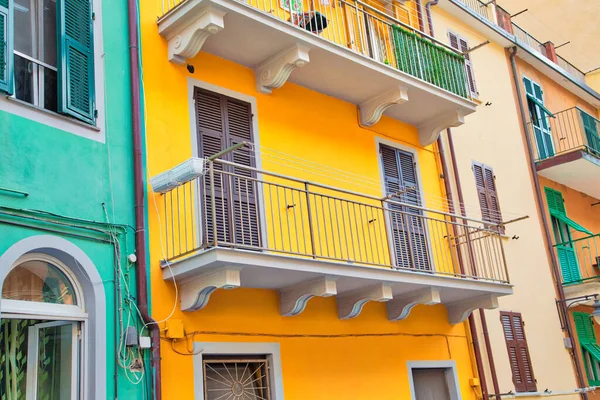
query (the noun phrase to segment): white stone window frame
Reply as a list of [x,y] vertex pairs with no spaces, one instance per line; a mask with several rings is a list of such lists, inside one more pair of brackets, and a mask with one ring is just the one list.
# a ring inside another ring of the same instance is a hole
[[283,400],[284,398],[282,373],[280,355],[280,343],[268,342],[194,342],[193,368],[194,374],[194,400],[205,400],[204,395],[203,356],[262,356],[267,358],[269,366],[269,376],[271,400]]
[[444,369],[446,380],[450,394],[450,400],[462,400],[456,365],[456,362],[452,360],[442,360],[440,361],[408,361],[407,364],[408,376],[412,400],[416,400],[416,396],[414,384],[413,371],[415,369]]
[[[80,322],[82,341],[80,356],[80,368],[81,400],[102,399],[107,397],[106,382],[106,300],[103,281],[92,261],[81,249],[66,239],[51,235],[39,235],[28,237],[17,242],[0,255],[0,289],[12,269],[28,259],[40,260],[43,256],[68,275],[75,289],[79,305],[75,306],[37,303],[29,301],[21,301],[2,299],[0,294],[0,320],[6,312],[10,318],[35,319],[42,319]],[[47,306],[51,306],[55,310],[50,310]]]

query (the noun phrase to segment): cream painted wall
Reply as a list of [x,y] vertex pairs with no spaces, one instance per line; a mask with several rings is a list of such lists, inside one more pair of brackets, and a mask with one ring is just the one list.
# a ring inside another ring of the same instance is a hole
[[[518,216],[527,215],[528,219],[508,225],[506,231],[505,251],[511,281],[514,285],[515,295],[500,299],[500,309],[486,312],[490,338],[500,385],[501,392],[507,392],[514,389],[504,337],[499,318],[499,311],[510,311],[522,313],[538,390],[569,390],[577,387],[570,357],[563,344],[563,336],[555,306],[555,292],[544,242],[542,227],[535,202],[532,179],[529,170],[512,84],[512,77],[506,52],[501,46],[491,43],[471,53],[481,104],[476,113],[466,118],[466,123],[461,127],[452,129],[460,178],[467,207],[478,207],[477,193],[471,166],[473,161],[479,161],[492,167],[496,176],[496,184],[504,220],[509,220]],[[441,10],[434,8],[434,24],[436,37],[446,40],[446,33],[449,29],[466,38],[472,47],[486,40],[472,28],[465,26]],[[488,370],[488,386],[493,390]],[[487,102],[491,102],[492,106],[483,106]],[[518,236],[519,240],[512,240],[512,236]],[[579,398],[574,395],[563,398]]]

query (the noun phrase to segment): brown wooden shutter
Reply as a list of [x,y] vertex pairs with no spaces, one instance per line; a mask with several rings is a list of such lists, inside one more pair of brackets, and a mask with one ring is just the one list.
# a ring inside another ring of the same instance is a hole
[[[252,180],[256,174],[246,169],[225,166],[215,162],[215,205],[217,220],[217,240],[222,243],[249,246],[260,246],[260,238],[256,183]],[[216,93],[196,88],[194,96],[197,119],[199,157],[208,157],[242,141],[253,142],[252,125],[252,117],[250,104]],[[250,167],[255,167],[254,153],[252,149],[246,147],[224,155],[222,159]],[[214,240],[211,212],[212,208],[209,183],[209,179],[205,179],[204,189],[206,228],[205,238],[210,242]]]
[[474,162],[472,167],[473,169],[479,202],[481,210],[482,220],[497,224],[502,222],[502,218],[497,191],[496,188],[494,174],[492,168],[480,163]]
[[533,392],[537,391],[536,382],[534,376],[525,335],[523,321],[520,313],[506,312],[500,312],[500,318],[504,333],[510,363],[516,392]]
[[[388,209],[395,211],[390,213],[390,220],[395,257],[395,265],[399,267],[430,270],[431,266],[429,258],[427,236],[423,220],[419,216],[423,215],[420,209],[399,205],[392,202],[388,204]],[[398,201],[406,204],[421,205],[420,195],[414,158],[412,154],[384,145],[380,145],[380,152],[384,174],[384,184],[387,195],[393,194],[402,191],[401,195],[392,198],[393,201]]]
[[478,94],[475,82],[475,78],[473,69],[473,65],[468,52],[469,48],[468,43],[466,40],[451,32],[448,32],[449,41],[451,47],[459,51],[464,54],[465,60],[467,79],[470,92],[475,96],[479,95]]

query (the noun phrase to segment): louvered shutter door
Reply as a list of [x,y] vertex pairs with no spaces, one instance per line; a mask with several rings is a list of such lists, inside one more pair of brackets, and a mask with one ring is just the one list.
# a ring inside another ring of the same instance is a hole
[[600,137],[598,134],[598,128],[596,119],[580,109],[580,114],[583,122],[584,130],[586,135],[588,148],[595,153],[600,154]]
[[596,338],[593,326],[593,323],[590,315],[585,313],[575,312],[573,315],[578,339],[581,345],[589,343],[596,344]]
[[481,211],[482,219],[485,221],[490,221],[490,206],[488,203],[488,199],[485,182],[484,169],[483,165],[478,163],[474,163],[473,166],[477,191],[478,198]]
[[[424,270],[430,270],[431,268],[428,251],[428,245],[425,227],[421,218],[405,214],[399,211],[422,216],[421,210],[388,202],[388,208],[393,211],[390,214],[390,219],[396,266],[406,268],[414,268]],[[380,151],[384,173],[384,181],[387,196],[412,187],[416,189],[406,191],[394,200],[409,204],[420,205],[420,192],[415,167],[415,163],[412,154],[400,151],[381,144]]]
[[[235,243],[247,246],[260,246],[260,240],[257,195],[257,188],[254,179],[257,174],[247,169],[233,168],[234,176],[230,177],[232,181],[229,187],[233,192],[231,198],[233,205],[233,227]],[[226,135],[229,147],[244,141],[252,143],[252,116],[250,104],[225,97]],[[252,149],[245,147],[228,154],[228,158],[235,163],[249,167],[256,167]]]
[[13,0],[0,0],[0,92],[4,92],[8,94],[12,94],[12,78],[13,72],[12,68],[13,62],[13,33],[12,26]]
[[[226,143],[223,117],[224,113],[220,95],[207,91],[196,89],[194,98],[197,118],[197,129],[200,157],[210,157],[226,148]],[[214,183],[215,189],[215,210],[218,242],[231,242],[230,223],[230,218],[229,214],[230,204],[226,182],[222,172],[223,164],[215,163]],[[210,180],[207,174],[204,179],[203,193],[204,203],[204,214],[206,230],[205,239],[211,244],[214,240],[214,231],[212,213],[212,199],[210,195]]]
[[93,123],[95,118],[95,104],[94,99],[95,95],[93,54],[93,28],[91,0],[65,0],[58,1],[59,33],[58,48],[59,60],[58,64],[59,100],[59,111],[85,121]]
[[469,47],[467,42],[463,38],[458,38],[458,43],[459,45],[458,50],[464,54],[468,83],[471,94],[477,96],[478,93],[476,87],[473,66],[472,62],[470,58],[470,54],[468,53]]
[[521,315],[518,313],[500,312],[500,317],[505,337],[509,359],[513,376],[513,381],[516,392],[533,392],[537,390],[525,335]]
[[[569,283],[576,282],[581,280],[581,273],[579,269],[576,253],[571,243],[562,244],[558,242],[566,242],[566,240],[562,240],[560,235],[555,231],[557,257],[559,262],[564,283]],[[562,193],[551,188],[545,187],[545,192],[548,209],[556,213],[566,216],[566,209]],[[564,224],[563,222],[559,221],[558,224]],[[570,229],[567,225],[566,230]]]
[[346,3],[344,7],[346,20],[346,31],[348,39],[347,46],[357,52],[365,54],[367,46],[365,46],[366,34],[366,30],[363,29],[364,24],[364,20],[359,20],[363,14],[359,8],[358,14],[354,7]]
[[[539,158],[542,159],[548,158],[554,156],[554,151],[548,117],[544,111],[540,109],[539,105],[533,104],[529,99],[530,118],[534,131]],[[543,92],[540,86],[526,77],[523,77],[526,93],[536,99],[543,104]]]

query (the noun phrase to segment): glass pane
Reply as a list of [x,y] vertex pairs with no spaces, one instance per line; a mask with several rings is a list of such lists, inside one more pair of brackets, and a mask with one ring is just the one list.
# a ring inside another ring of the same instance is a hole
[[26,398],[27,372],[28,334],[28,327],[41,321],[29,320],[7,319],[2,319],[0,325],[0,399],[10,399],[21,400]]
[[77,304],[74,288],[66,275],[55,266],[45,261],[34,260],[25,262],[12,269],[6,278],[2,291],[2,298],[6,299],[31,301],[58,304],[73,305]]
[[38,399],[52,400],[71,400],[72,394],[73,370],[72,372],[73,360],[73,342],[75,339],[73,335],[73,326],[69,324],[60,326],[41,328],[39,331],[38,354],[37,379],[37,394]]
[[15,54],[14,61],[15,97],[20,100],[33,104],[34,104],[34,77],[33,73],[36,67],[33,63]]
[[52,111],[57,112],[57,72],[47,68],[40,67],[43,71],[43,105],[45,109]]
[[56,0],[43,0],[42,19],[42,25],[41,30],[43,33],[41,37],[40,58],[43,62],[52,66],[56,66],[57,48],[56,17]]
[[15,0],[14,5],[14,29],[15,33],[14,38],[14,49],[29,56],[35,56],[34,51],[34,42],[35,32],[33,31],[35,26],[35,11],[32,6],[30,0]]

